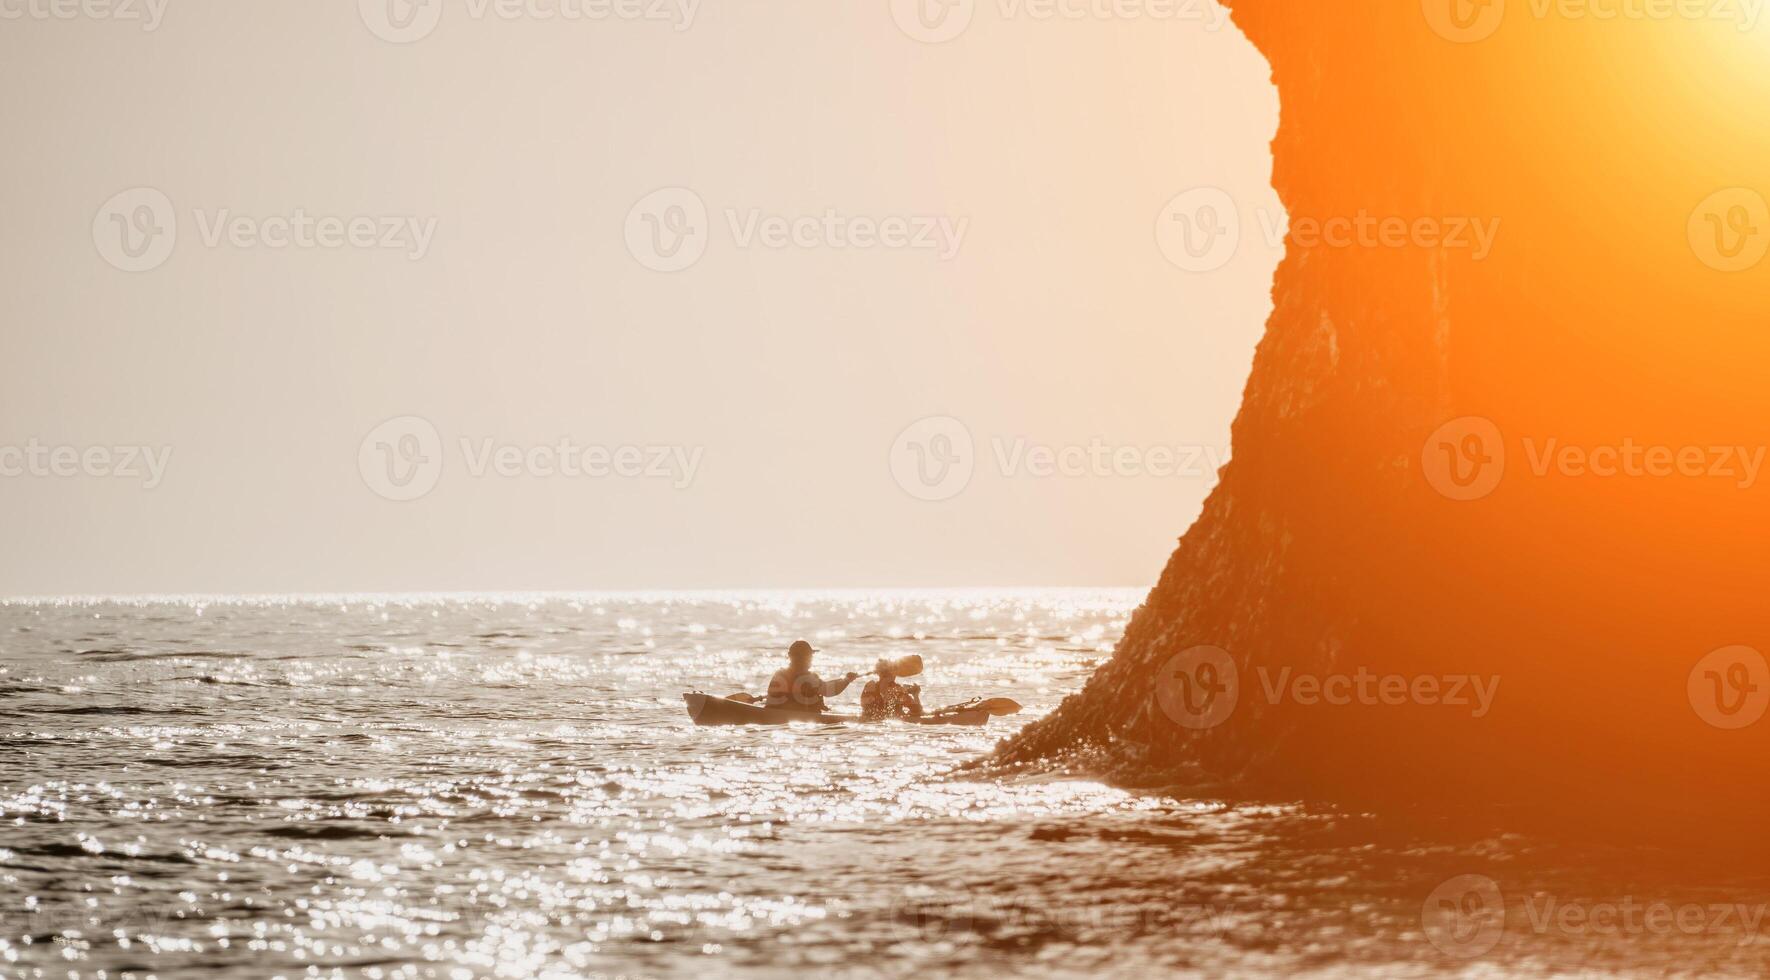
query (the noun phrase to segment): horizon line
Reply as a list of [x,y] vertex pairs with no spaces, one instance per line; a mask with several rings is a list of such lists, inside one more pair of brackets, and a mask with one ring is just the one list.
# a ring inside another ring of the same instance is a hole
[[1148,591],[1149,585],[1018,585],[1014,586],[814,586],[773,587],[763,586],[672,588],[448,590],[305,592],[252,592],[230,593],[206,592],[29,594],[0,596],[0,605],[152,604],[327,603],[345,601],[382,603],[474,599],[506,602],[544,600],[670,597],[813,596],[887,595],[910,596]]

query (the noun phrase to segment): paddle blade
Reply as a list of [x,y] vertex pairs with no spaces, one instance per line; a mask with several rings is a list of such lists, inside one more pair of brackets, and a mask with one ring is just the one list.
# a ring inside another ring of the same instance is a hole
[[894,660],[891,664],[893,673],[898,677],[912,677],[921,674],[924,668],[923,659],[918,655],[911,654]]
[[746,704],[753,704],[761,699],[757,696],[742,692],[733,694],[727,696],[726,700],[738,702]]
[[1009,698],[992,698],[983,701],[976,706],[976,710],[982,710],[996,717],[1012,715],[1021,711],[1023,706]]

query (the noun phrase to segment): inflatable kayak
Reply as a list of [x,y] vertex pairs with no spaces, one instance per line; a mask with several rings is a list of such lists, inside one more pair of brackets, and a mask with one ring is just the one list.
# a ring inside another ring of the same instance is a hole
[[[842,715],[771,708],[743,703],[698,692],[683,694],[689,715],[697,726],[734,725],[775,725],[803,722],[822,724],[860,723],[861,717],[854,715]],[[982,710],[965,710],[904,720],[910,724],[980,726],[987,724],[990,714]]]

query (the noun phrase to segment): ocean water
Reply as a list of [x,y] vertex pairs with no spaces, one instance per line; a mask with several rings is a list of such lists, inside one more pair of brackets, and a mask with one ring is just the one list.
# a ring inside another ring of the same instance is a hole
[[[1182,788],[1118,789],[1082,772],[983,774],[960,767],[1079,687],[1109,652],[1141,595],[1114,591],[471,596],[0,603],[0,977],[296,977],[1051,976],[1570,976],[1763,975],[1770,960],[1767,869],[1428,826],[1321,808],[1214,799]],[[925,699],[931,706],[983,695],[1014,697],[1027,711],[979,730],[889,725],[695,729],[680,693],[758,691],[798,637],[815,642],[826,677],[912,652],[926,660]]]

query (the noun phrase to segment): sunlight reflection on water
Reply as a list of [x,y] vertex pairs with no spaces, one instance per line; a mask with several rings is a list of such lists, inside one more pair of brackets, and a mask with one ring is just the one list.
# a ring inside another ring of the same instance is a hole
[[[1428,844],[1374,835],[1360,818],[1293,807],[1230,805],[1113,788],[1074,773],[998,780],[953,771],[1013,727],[1050,710],[1108,654],[1138,597],[1128,592],[559,596],[3,604],[0,615],[0,976],[143,975],[438,977],[977,974],[1429,974],[1470,971],[1471,961],[1445,957],[1422,933],[1421,900],[1437,883],[1467,870],[1531,866],[1529,848],[1499,838]],[[859,726],[694,729],[682,708],[681,691],[761,691],[789,640],[811,638],[829,675],[914,651],[927,660],[926,699],[936,705],[982,694],[1015,697],[1028,711],[984,729]],[[1626,972],[1644,949],[1522,932],[1493,953],[1510,973]],[[1726,971],[1762,962],[1760,937],[1672,937],[1648,961]]]

